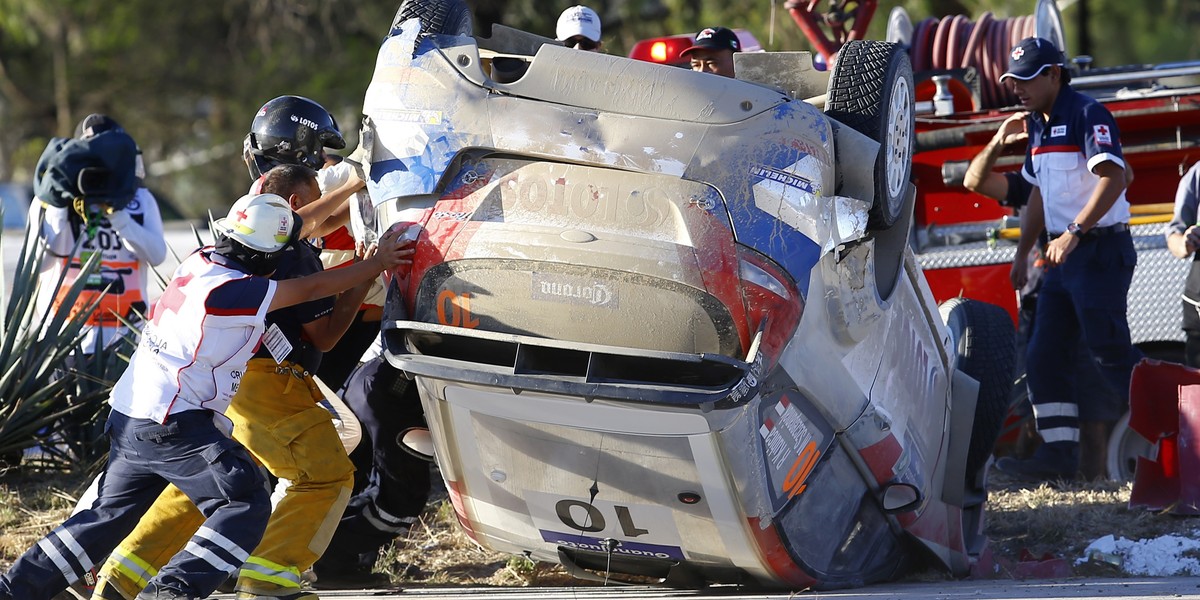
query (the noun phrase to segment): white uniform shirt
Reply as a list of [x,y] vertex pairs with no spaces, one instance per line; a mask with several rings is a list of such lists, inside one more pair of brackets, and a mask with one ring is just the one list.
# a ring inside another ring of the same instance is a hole
[[[156,200],[147,188],[139,188],[127,206],[118,213],[101,220],[93,236],[84,236],[82,221],[74,224],[67,213],[71,209],[50,207],[35,198],[30,206],[29,223],[37,223],[45,212],[41,235],[47,246],[40,272],[40,284],[36,305],[39,315],[57,304],[79,275],[82,263],[97,251],[101,255],[99,269],[91,277],[74,306],[77,310],[100,298],[100,303],[89,319],[81,345],[84,351],[90,353],[115,341],[121,327],[120,318],[130,318],[129,309],[147,301],[147,288],[149,268],[162,263],[166,255],[163,225]],[[77,254],[75,243],[82,237]],[[61,277],[64,284],[55,287]]]
[[188,410],[205,409],[222,414],[238,387],[247,362],[261,342],[265,327],[265,316],[276,289],[276,282],[225,266],[223,257],[210,254],[211,248],[206,248],[186,258],[176,271],[170,284],[155,304],[129,366],[113,388],[110,399],[113,409],[131,417],[164,422],[168,415]]

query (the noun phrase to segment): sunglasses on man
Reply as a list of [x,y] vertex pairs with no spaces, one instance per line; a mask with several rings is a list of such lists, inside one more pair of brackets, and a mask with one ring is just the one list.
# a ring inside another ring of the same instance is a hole
[[587,51],[595,50],[599,46],[598,42],[593,41],[583,36],[573,36],[563,42],[564,46],[570,48],[575,48]]

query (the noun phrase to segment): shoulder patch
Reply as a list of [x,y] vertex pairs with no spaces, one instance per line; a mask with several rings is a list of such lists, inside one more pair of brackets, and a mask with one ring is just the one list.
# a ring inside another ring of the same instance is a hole
[[1093,126],[1095,140],[1097,144],[1104,145],[1112,145],[1111,127],[1101,124]]

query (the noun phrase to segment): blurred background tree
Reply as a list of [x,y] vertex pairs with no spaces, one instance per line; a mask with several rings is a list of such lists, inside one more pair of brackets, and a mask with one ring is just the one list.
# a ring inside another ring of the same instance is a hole
[[[287,93],[311,97],[333,111],[353,148],[362,98],[373,70],[375,53],[399,2],[335,2],[331,0],[222,0],[204,3],[176,3],[146,0],[0,0],[0,180],[26,181],[49,137],[69,135],[75,123],[89,112],[107,112],[122,122],[142,145],[149,171],[148,183],[163,200],[187,217],[200,217],[207,209],[222,210],[247,188],[248,178],[239,158],[241,141],[256,109],[267,99]],[[1071,53],[1077,53],[1080,34],[1077,16],[1084,12],[1097,66],[1200,59],[1200,3],[1193,0],[1060,0]],[[611,53],[623,55],[639,39],[721,25],[748,29],[770,50],[809,50],[809,45],[779,0],[584,0],[602,15],[606,45]],[[902,5],[914,20],[961,13],[975,19],[987,9],[1000,16],[1032,15],[1035,0],[880,0],[869,37],[882,40],[890,9]],[[497,22],[552,37],[557,14],[578,0],[467,0],[475,12],[479,34]]]

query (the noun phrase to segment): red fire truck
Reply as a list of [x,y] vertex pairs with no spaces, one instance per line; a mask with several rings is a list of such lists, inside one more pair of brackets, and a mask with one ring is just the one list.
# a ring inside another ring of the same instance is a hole
[[[913,174],[917,190],[913,244],[937,301],[963,296],[1005,306],[1016,317],[1017,299],[1008,277],[1016,246],[1016,220],[1012,211],[990,199],[967,190],[961,185],[969,160],[984,148],[1003,119],[1020,108],[1018,100],[997,81],[1007,66],[1008,51],[1018,40],[1034,35],[1056,42],[1068,57],[1062,18],[1053,0],[1040,0],[1033,16],[1000,17],[987,12],[974,20],[961,15],[913,21],[901,7],[889,14],[886,38],[907,46],[915,73],[917,112]],[[1182,361],[1181,290],[1189,265],[1168,252],[1164,234],[1179,178],[1200,156],[1200,62],[1091,69],[1089,56],[1072,58],[1077,70],[1070,85],[1104,103],[1118,121],[1124,153],[1136,177],[1126,195],[1133,206],[1132,230],[1139,256],[1129,298],[1129,322],[1134,343],[1151,357]],[[784,5],[818,53],[817,64],[832,64],[843,42],[864,37],[878,0],[790,0]],[[1124,420],[1114,433],[1109,448],[1109,472],[1113,478],[1131,480],[1137,456],[1150,452],[1151,444],[1128,429]],[[650,51],[674,38],[641,41],[630,54],[633,58],[678,64],[677,53]],[[997,161],[999,170],[1019,170],[1024,158],[1022,149]]]

